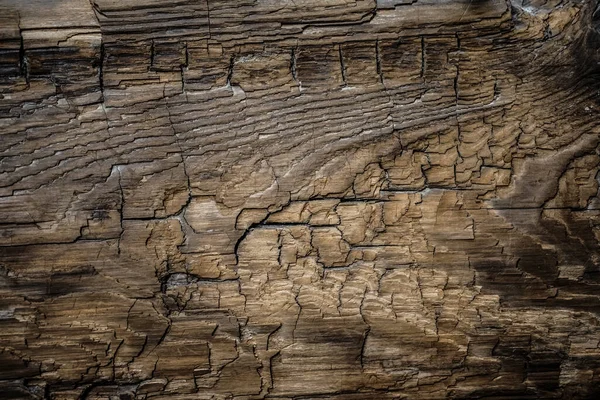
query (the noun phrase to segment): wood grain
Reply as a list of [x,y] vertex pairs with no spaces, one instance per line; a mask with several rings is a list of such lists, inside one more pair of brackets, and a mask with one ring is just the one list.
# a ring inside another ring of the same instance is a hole
[[4,399],[493,399],[593,399],[600,396],[600,206],[599,43],[598,1],[590,0],[171,0],[0,0],[0,397]]

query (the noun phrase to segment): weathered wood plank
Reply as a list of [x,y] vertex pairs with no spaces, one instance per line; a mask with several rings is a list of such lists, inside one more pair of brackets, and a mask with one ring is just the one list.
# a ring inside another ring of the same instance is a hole
[[0,397],[10,399],[288,399],[597,398],[600,385],[600,148],[597,1],[269,0],[220,1],[90,0],[17,1],[0,0]]

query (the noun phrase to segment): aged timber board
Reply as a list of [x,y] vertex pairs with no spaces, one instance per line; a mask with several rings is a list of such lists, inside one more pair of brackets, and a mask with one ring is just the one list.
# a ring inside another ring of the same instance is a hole
[[0,0],[0,399],[337,399],[600,399],[600,79],[600,10],[593,0]]

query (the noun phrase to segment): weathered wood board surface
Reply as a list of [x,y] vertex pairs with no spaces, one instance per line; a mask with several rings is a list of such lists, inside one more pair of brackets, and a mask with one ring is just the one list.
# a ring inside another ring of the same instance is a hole
[[491,399],[600,399],[600,198],[598,194],[600,155],[600,24],[597,0],[0,0],[0,398],[5,399]]

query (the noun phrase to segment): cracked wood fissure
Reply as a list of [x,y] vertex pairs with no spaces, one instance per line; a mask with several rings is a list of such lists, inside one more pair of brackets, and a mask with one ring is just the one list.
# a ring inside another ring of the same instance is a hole
[[594,399],[600,397],[600,234],[599,13],[597,0],[229,0],[35,0],[0,0],[0,399],[444,399]]

